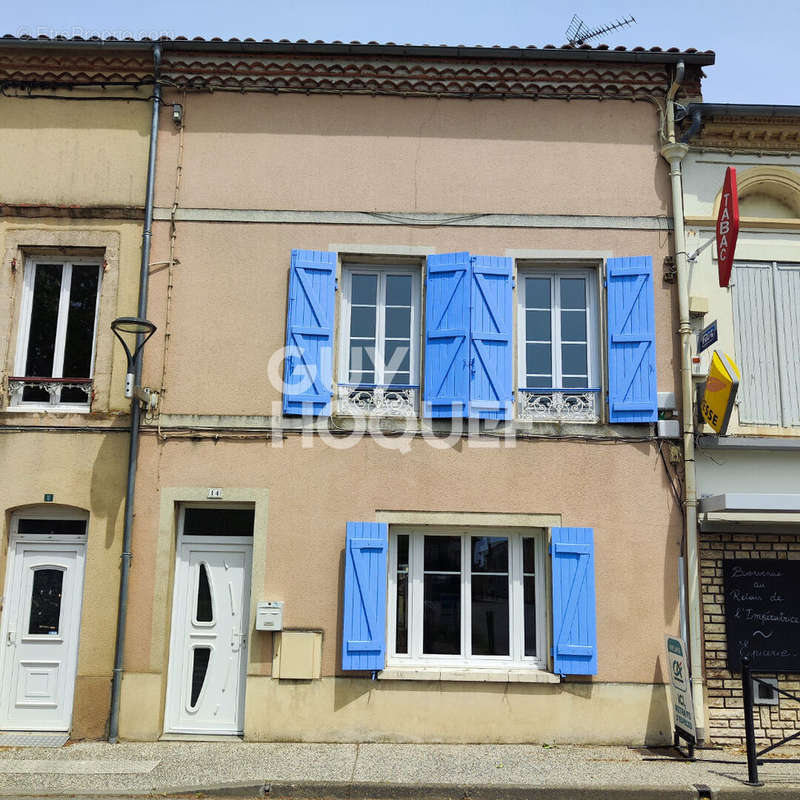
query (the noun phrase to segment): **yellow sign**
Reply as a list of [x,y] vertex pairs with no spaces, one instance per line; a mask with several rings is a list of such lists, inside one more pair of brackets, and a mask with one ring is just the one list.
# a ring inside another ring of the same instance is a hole
[[718,435],[725,435],[736,396],[739,384],[740,373],[738,368],[731,358],[718,351],[714,351],[701,404],[701,413],[703,418]]

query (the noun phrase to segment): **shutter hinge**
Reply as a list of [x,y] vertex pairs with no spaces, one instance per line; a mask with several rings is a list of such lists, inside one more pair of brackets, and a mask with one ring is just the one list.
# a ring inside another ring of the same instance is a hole
[[606,288],[607,288],[608,284],[607,278],[604,278],[603,281],[603,287]]
[[338,278],[335,278],[334,281],[334,290],[338,292],[339,286]]
[[550,654],[554,659],[555,655],[555,647],[553,646],[551,646],[550,650]]
[[548,543],[548,554],[551,556],[553,551],[552,544],[551,542],[549,545]]
[[511,283],[512,289],[516,288],[516,278],[512,276]]
[[474,266],[477,260],[478,259],[474,256],[471,256],[469,260],[470,264],[470,265]]

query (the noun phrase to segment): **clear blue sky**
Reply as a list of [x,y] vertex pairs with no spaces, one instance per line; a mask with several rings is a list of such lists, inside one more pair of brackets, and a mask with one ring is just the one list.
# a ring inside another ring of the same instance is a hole
[[540,0],[354,0],[200,0],[173,2],[149,0],[99,3],[95,0],[50,0],[15,3],[5,0],[0,33],[28,34],[186,36],[361,41],[440,44],[561,45],[566,41],[564,33],[574,12],[592,27],[633,14],[637,24],[594,41],[611,45],[711,49],[717,52],[717,65],[708,68],[703,97],[708,102],[783,104],[800,104],[797,86],[800,15],[799,0],[701,0],[592,2],[573,0],[557,8]]

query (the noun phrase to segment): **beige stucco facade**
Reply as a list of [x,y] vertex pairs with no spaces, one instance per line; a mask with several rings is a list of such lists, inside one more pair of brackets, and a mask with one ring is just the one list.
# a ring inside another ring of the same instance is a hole
[[[106,734],[119,586],[119,569],[129,437],[129,402],[124,397],[125,359],[110,330],[111,320],[136,309],[150,107],[144,102],[73,101],[0,98],[0,169],[3,175],[0,245],[3,266],[0,278],[0,368],[3,377],[0,404],[0,508],[2,512],[2,546],[0,550],[0,581],[5,581],[12,515],[34,510],[47,514],[49,509],[88,511],[74,703],[69,728],[72,738],[99,738]],[[17,351],[23,323],[23,286],[30,259],[36,256],[55,261],[79,257],[103,264],[93,365],[93,397],[89,413],[11,409],[10,377],[16,376]],[[13,607],[12,586],[4,582],[4,613]],[[4,65],[15,56],[3,52]],[[4,691],[12,691],[8,676]]]
[[[153,260],[168,260],[171,231],[178,265],[151,275],[149,316],[159,327],[145,360],[145,383],[162,389],[160,426],[143,432],[137,484],[136,555],[130,614],[148,625],[127,644],[121,735],[153,740],[164,731],[179,495],[192,489],[201,500],[211,486],[222,489],[223,504],[258,488],[269,492],[267,519],[258,521],[265,502],[255,498],[254,552],[263,552],[264,563],[254,563],[243,735],[249,740],[400,741],[567,741],[662,742],[671,739],[663,657],[663,635],[678,628],[677,561],[682,523],[650,426],[521,425],[504,439],[465,436],[445,447],[434,447],[412,419],[399,427],[418,435],[341,438],[335,431],[352,425],[346,417],[308,422],[283,416],[281,382],[290,254],[293,248],[335,252],[343,262],[399,258],[422,273],[426,255],[458,251],[511,257],[516,270],[541,262],[585,264],[602,271],[609,256],[651,255],[654,263],[656,350],[659,392],[676,392],[674,286],[660,281],[659,266],[669,251],[667,173],[658,157],[658,113],[651,103],[459,101],[454,99],[179,93],[184,112],[184,131],[161,119]],[[407,522],[477,531],[509,526],[545,533],[555,524],[595,528],[599,673],[586,679],[477,669],[421,674],[384,670],[377,679],[342,671],[342,604],[345,527],[350,520]],[[255,604],[261,600],[283,601],[283,630],[313,635],[322,657],[305,679],[279,677],[273,658],[281,634],[254,630]],[[398,430],[397,421],[386,420],[382,431]],[[552,436],[531,442],[518,433]],[[433,226],[426,215],[451,217]]]

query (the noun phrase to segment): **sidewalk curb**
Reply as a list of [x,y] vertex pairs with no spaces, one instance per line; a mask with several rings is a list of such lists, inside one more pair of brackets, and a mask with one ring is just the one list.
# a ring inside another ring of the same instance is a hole
[[[160,791],[108,793],[78,793],[69,795],[70,800],[198,800],[229,797],[233,800],[254,800],[265,797],[271,800],[413,800],[707,800],[796,800],[800,795],[797,785],[752,787],[743,786],[709,789],[702,785],[659,787],[651,785],[604,786],[594,785],[562,785],[434,784],[424,785],[372,782],[278,781],[266,784],[249,782],[223,783],[204,786],[173,787]],[[32,795],[0,795],[0,800],[27,800],[65,797],[64,792]]]
[[627,787],[582,785],[566,786],[549,785],[445,784],[424,785],[372,782],[344,783],[300,782],[273,782],[268,787],[269,800],[309,800],[322,797],[332,800],[465,800],[548,800],[632,800],[697,800],[697,791],[690,787],[675,787],[666,789],[650,786],[631,786]]

